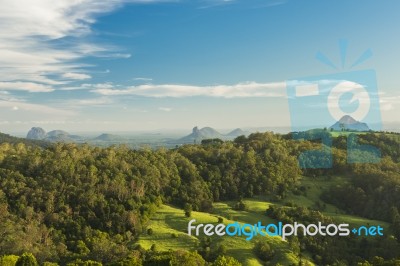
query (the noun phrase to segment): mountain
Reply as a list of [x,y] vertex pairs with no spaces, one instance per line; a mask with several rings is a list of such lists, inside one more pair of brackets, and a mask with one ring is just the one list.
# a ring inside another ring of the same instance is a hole
[[98,141],[105,141],[109,142],[118,141],[122,141],[125,139],[122,137],[117,135],[109,134],[103,133],[105,134],[102,134],[93,139],[93,140]]
[[218,138],[224,140],[231,140],[239,136],[244,135],[248,135],[249,133],[239,128],[233,130],[227,134],[224,134],[226,135],[220,133],[216,130],[210,127],[206,127],[199,129],[197,126],[192,129],[192,133],[178,140],[177,143],[201,143],[202,140],[207,139],[213,139]]
[[338,121],[329,128],[335,131],[343,131],[341,130],[348,131],[368,131],[370,130],[369,126],[365,123],[360,122],[355,120],[355,119],[348,115],[345,115]]
[[54,130],[49,132],[48,132],[45,139],[50,141],[59,142],[73,142],[78,140],[82,140],[82,137],[75,135],[69,134],[68,132],[61,130]]
[[27,134],[27,139],[38,140],[42,140],[46,138],[46,131],[40,127],[32,127],[28,133]]
[[236,129],[235,129],[224,136],[231,137],[237,137],[243,135],[248,135],[248,132],[241,130],[243,129],[238,128]]
[[197,126],[193,128],[192,133],[178,140],[179,143],[199,143],[204,139],[208,139],[219,138],[223,139],[225,135],[223,135],[214,129],[210,127],[205,127],[199,130]]
[[28,139],[37,140],[44,140],[54,142],[73,142],[78,140],[82,140],[82,137],[76,135],[72,135],[65,131],[61,130],[53,130],[47,133],[46,132],[45,130],[39,127],[33,127],[28,133],[26,138]]

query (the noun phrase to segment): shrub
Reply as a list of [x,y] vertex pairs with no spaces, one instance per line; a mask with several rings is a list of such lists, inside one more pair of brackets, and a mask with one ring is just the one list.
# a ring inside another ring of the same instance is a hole
[[19,257],[15,255],[5,255],[0,258],[0,265],[3,266],[15,266],[17,261],[18,261]]
[[234,207],[235,210],[241,210],[243,211],[247,209],[247,207],[245,203],[241,200],[237,202]]
[[185,216],[187,217],[191,217],[192,207],[192,205],[188,203],[186,203],[184,207]]
[[212,266],[241,266],[242,264],[234,258],[229,256],[219,256],[212,264]]
[[258,258],[259,258],[264,261],[268,261],[269,260],[274,256],[274,252],[268,243],[267,243],[263,241],[257,241],[254,247],[254,251]]
[[157,251],[157,247],[156,244],[152,244],[150,248],[151,251],[156,252]]
[[18,266],[38,266],[37,260],[36,259],[32,253],[25,253],[20,257],[19,257],[15,265]]

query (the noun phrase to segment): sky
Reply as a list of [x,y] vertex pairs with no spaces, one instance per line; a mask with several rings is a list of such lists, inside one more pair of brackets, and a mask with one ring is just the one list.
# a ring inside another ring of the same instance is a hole
[[[373,70],[374,76],[362,76],[360,82],[373,97],[368,103],[376,114],[374,122],[381,119],[383,123],[399,122],[400,100],[398,85],[400,54],[399,16],[400,2],[395,0],[380,2],[376,1],[260,0],[112,0],[105,1],[84,0],[0,0],[0,131],[5,133],[26,132],[33,126],[40,126],[46,130],[61,129],[73,132],[101,132],[187,129],[209,126],[219,129],[259,127],[288,127],[298,122],[288,89],[288,81],[297,81],[300,86],[306,77],[316,77],[323,81],[341,80],[341,74],[356,71]],[[301,109],[302,123],[315,123],[314,115],[321,112],[313,108],[330,108],[323,98],[317,98]],[[350,97],[345,102],[358,106],[363,106],[365,94],[359,93],[358,101]],[[371,85],[363,79],[376,80],[376,87],[370,92]],[[330,123],[332,116],[325,123]]]

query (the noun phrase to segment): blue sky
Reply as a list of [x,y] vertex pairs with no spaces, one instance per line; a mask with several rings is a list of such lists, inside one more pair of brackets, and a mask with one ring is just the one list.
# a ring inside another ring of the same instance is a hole
[[[381,112],[384,123],[397,121],[400,102],[398,74],[400,58],[399,15],[400,2],[394,0],[385,2],[369,1],[229,0],[159,0],[119,0],[107,1],[83,0],[76,1],[66,0],[52,1],[48,0],[26,1],[1,0],[0,28],[0,132],[17,132],[26,131],[33,126],[41,126],[47,130],[62,129],[73,132],[84,131],[100,131],[105,132],[168,129],[190,129],[194,126],[210,126],[221,129],[244,127],[290,126],[290,118],[285,80],[311,76],[321,76],[353,70],[374,69],[377,76]],[[359,66],[349,67],[368,48],[374,54]],[[339,67],[335,70],[315,58],[319,51]],[[338,40],[347,40],[348,46],[343,68]]]

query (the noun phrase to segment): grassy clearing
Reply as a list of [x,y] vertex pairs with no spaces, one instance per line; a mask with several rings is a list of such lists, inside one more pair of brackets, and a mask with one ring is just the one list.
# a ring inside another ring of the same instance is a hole
[[[331,177],[315,177],[317,178],[303,177],[301,185],[307,187],[306,195],[299,195],[289,194],[285,201],[294,203],[301,206],[310,207],[314,207],[316,202],[320,201],[320,197],[324,190],[328,189],[330,186],[341,185],[345,184],[349,182],[349,178],[340,176],[335,176]],[[326,206],[322,213],[326,216],[332,217],[336,222],[341,223],[348,223],[352,226],[373,225],[381,225],[385,230],[389,230],[389,224],[386,222],[377,220],[373,220],[353,215],[347,215],[344,211],[333,205],[329,204],[325,204]]]
[[389,230],[390,224],[386,222],[377,220],[373,220],[357,216],[343,214],[331,213],[324,212],[324,216],[325,215],[332,217],[335,221],[350,224],[350,226],[358,227],[361,226],[375,226],[379,225],[384,228],[385,233]]
[[[241,223],[254,223],[260,220],[264,222],[266,217],[260,214],[261,209],[265,210],[264,206],[268,203],[249,200],[255,204],[248,211],[244,212],[232,210],[228,203],[217,203],[215,207],[215,213],[212,214],[199,212],[192,212],[192,218],[185,217],[183,210],[166,205],[162,205],[147,227],[153,229],[153,233],[149,235],[145,233],[139,238],[139,244],[148,250],[154,244],[156,244],[157,249],[161,251],[181,249],[191,250],[195,250],[199,247],[200,239],[194,236],[187,235],[187,224],[192,219],[196,219],[196,223],[210,223],[217,224],[218,220],[218,216],[224,217],[224,224],[228,224],[237,221]],[[221,237],[213,236],[212,241],[215,246],[224,245],[227,251],[227,255],[233,256],[245,265],[254,266],[263,264],[256,258],[252,250],[256,240],[262,240],[267,241],[276,252],[275,261],[285,265],[297,263],[297,258],[290,250],[287,243],[283,241],[278,237],[256,237],[250,241],[246,241],[244,237],[236,236],[238,237]],[[225,214],[232,214],[235,220],[229,220]]]
[[366,134],[369,132],[352,131],[330,131],[330,133],[332,137],[347,136],[351,134],[355,134],[360,135]]
[[272,203],[263,201],[259,201],[255,199],[248,199],[243,201],[247,205],[247,210],[245,211],[234,210],[233,208],[234,202],[223,202],[215,203],[213,213],[219,216],[227,218],[238,222],[254,224],[260,221],[264,224],[277,222],[276,221],[264,215],[266,210]]
[[[330,186],[347,183],[349,178],[336,176],[334,177],[324,177],[312,178],[304,177],[301,182],[301,186],[306,187],[306,193],[299,195],[290,194],[283,202],[271,202],[265,197],[260,197],[252,199],[244,199],[247,209],[243,211],[233,209],[235,202],[224,202],[214,203],[214,208],[212,213],[192,212],[192,217],[188,218],[184,216],[184,210],[163,204],[151,220],[147,228],[152,228],[154,232],[150,235],[144,233],[139,240],[140,245],[147,249],[156,244],[157,249],[162,251],[182,249],[189,250],[198,250],[201,237],[189,236],[187,233],[187,228],[188,222],[192,219],[197,219],[195,224],[202,223],[207,223],[218,224],[218,217],[222,217],[224,225],[235,222],[243,223],[254,224],[260,221],[265,224],[278,222],[264,215],[266,210],[271,205],[283,205],[287,202],[292,202],[298,205],[308,207],[315,207],[315,202],[320,201],[320,194]],[[259,240],[267,241],[276,252],[272,265],[278,262],[283,265],[298,264],[298,257],[289,249],[287,242],[282,241],[280,237],[264,237],[258,236],[247,242],[244,236],[231,237],[227,236],[222,237],[212,236],[212,246],[224,245],[227,251],[227,255],[232,256],[239,260],[244,265],[254,266],[263,264],[256,258],[253,252],[254,243]],[[386,222],[371,220],[356,216],[348,215],[334,205],[326,204],[323,214],[332,218],[339,223],[344,222],[348,223],[352,226],[371,225],[380,225],[387,230],[389,226]]]
[[[327,189],[332,186],[341,185],[348,183],[349,179],[345,177],[336,176],[332,177],[319,177],[313,178],[307,177],[303,177],[301,181],[301,186],[304,186],[306,189],[305,195],[296,195],[292,193],[289,194],[284,201],[294,203],[298,205],[306,207],[311,208],[315,206],[316,202],[321,201],[320,197],[324,190],[328,190]],[[333,205],[329,204],[324,204],[326,205],[325,212],[334,213],[342,213],[343,211]]]

